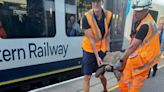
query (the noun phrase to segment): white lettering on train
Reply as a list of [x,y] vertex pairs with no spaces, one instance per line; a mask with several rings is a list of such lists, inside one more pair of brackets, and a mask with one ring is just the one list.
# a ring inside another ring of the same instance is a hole
[[50,43],[47,42],[45,43],[41,46],[38,46],[34,43],[29,43],[29,57],[32,58],[43,57],[48,56],[52,55],[50,56],[57,55],[63,55],[61,56],[65,57],[68,49],[68,44],[66,45],[58,44],[60,45],[52,45],[52,46],[48,44]]

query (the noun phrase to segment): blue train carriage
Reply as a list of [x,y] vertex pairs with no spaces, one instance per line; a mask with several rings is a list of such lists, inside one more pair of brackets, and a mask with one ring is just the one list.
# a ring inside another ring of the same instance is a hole
[[81,67],[80,63],[82,55],[81,42],[83,35],[82,31],[77,34],[68,35],[67,29],[71,30],[67,27],[71,25],[67,23],[67,19],[70,23],[70,18],[76,22],[78,21],[77,8],[76,0],[0,0],[0,21],[5,32],[7,36],[2,36],[0,40],[1,45],[0,48],[0,91],[4,91],[4,92],[8,91],[12,92],[13,91],[25,91],[39,87],[45,86],[54,83],[60,82],[70,78],[77,77],[81,75],[80,69]]
[[[0,0],[0,27],[5,32],[0,32],[0,69],[0,91],[4,92],[9,91],[25,91],[44,86],[54,83],[56,83],[76,77],[81,76],[81,60],[82,54],[81,43],[84,33],[81,27],[81,19],[85,12],[91,9],[91,2],[88,0]],[[113,16],[111,26],[111,51],[122,50],[123,46],[126,45],[125,43],[129,37],[126,33],[127,32],[129,33],[131,29],[130,25],[126,26],[127,22],[131,20],[129,17],[131,15],[129,5],[129,0],[102,0],[105,2],[103,6],[107,9],[113,11]],[[124,33],[124,29],[129,30]],[[6,36],[3,35],[6,34]]]
[[[69,37],[66,34],[65,21],[66,9],[65,7],[67,6],[64,0],[1,0],[0,7],[0,20],[2,21],[3,27],[7,35],[5,38],[0,39],[1,46],[0,47],[0,86],[0,90],[4,91],[9,90],[28,90],[33,87],[49,85],[47,84],[51,83],[61,81],[65,79],[68,79],[67,76],[73,76],[69,74],[71,73],[80,68],[81,49],[80,43],[83,36]],[[71,15],[75,15],[75,8],[74,2],[70,2],[74,5],[70,5],[69,7],[74,9]],[[69,71],[70,73],[64,73]],[[78,72],[76,76],[79,76]]]

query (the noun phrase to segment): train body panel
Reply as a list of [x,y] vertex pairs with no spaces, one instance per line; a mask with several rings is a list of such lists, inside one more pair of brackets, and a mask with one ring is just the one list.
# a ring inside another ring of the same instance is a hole
[[[65,8],[65,0],[59,0],[61,1],[53,0],[40,0],[43,5],[36,7],[30,8],[33,10],[28,10],[29,6],[38,5],[39,1],[28,0],[28,3],[26,0],[18,1],[6,0],[2,0],[0,11],[2,11],[0,19],[3,23],[3,26],[6,31],[8,37],[0,39],[1,46],[0,47],[0,66],[1,64],[0,71],[1,75],[0,82],[0,86],[3,86],[18,82],[46,76],[53,75],[58,73],[70,71],[74,69],[80,69],[80,63],[82,55],[81,42],[83,36],[72,37],[66,36],[66,27],[65,14],[66,14],[65,10],[70,13],[75,15],[76,11],[71,12],[70,10],[76,6],[74,5],[66,5],[71,9],[67,10]],[[25,7],[17,9],[18,6],[12,4],[24,5]],[[37,29],[33,30],[35,26],[43,28],[45,30]],[[41,25],[42,23],[35,23],[36,22],[40,22],[40,18],[45,18],[42,20],[43,24],[45,25]],[[28,24],[28,20],[35,22],[33,25]],[[39,15],[44,17],[39,17],[33,13],[34,10],[36,14],[42,13]],[[55,24],[53,29],[48,25],[52,25],[51,23]],[[38,8],[44,8],[41,12]],[[10,26],[10,23],[12,23],[16,26]],[[11,6],[16,8],[16,9],[12,8],[10,9]],[[54,18],[46,18],[48,16]],[[48,20],[53,19],[53,22]],[[52,30],[48,31],[50,27]],[[20,26],[16,25],[20,23]],[[28,13],[31,14],[32,15],[28,15]],[[38,31],[36,33],[33,31]],[[12,32],[17,32],[15,34]],[[19,27],[23,26],[24,28]],[[5,6],[8,5],[8,7]],[[24,32],[19,31],[25,31]],[[11,12],[12,9],[12,14]],[[37,19],[39,20],[34,20]]]
[[[62,0],[59,2],[55,0],[56,22],[56,33],[55,37],[51,37],[35,38],[20,38],[0,39],[2,44],[1,46],[0,59],[2,67],[0,67],[0,70],[10,69],[15,68],[33,65],[41,64],[59,61],[70,59],[74,58],[74,57],[78,58],[82,56],[81,45],[79,42],[81,42],[82,38],[82,37],[71,38],[71,37],[66,36],[65,29],[66,28],[62,26],[65,26],[65,9],[63,8],[65,3],[64,4],[64,0]],[[51,5],[54,2],[49,2],[45,4],[46,8],[46,10],[48,10],[47,8],[51,9],[54,11],[53,7],[55,6]],[[71,43],[78,43],[77,45],[73,44]],[[72,51],[76,52],[77,53],[72,53]],[[46,5],[50,3],[50,6]]]

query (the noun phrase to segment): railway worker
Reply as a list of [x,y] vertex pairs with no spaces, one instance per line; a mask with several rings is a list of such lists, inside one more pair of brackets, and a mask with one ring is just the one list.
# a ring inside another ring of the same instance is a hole
[[[83,83],[83,91],[85,92],[89,92],[89,88],[91,76],[93,72],[95,72],[98,68],[100,66],[103,64],[102,60],[106,53],[107,52],[109,52],[109,42],[110,38],[109,33],[109,27],[111,23],[112,12],[106,10],[101,7],[101,4],[104,3],[100,0],[91,0],[92,2],[92,9],[83,16],[82,21],[82,27],[84,30],[85,35],[83,40],[82,43],[83,54],[82,65],[82,72],[84,76]],[[107,81],[104,75],[102,73],[99,78],[100,78],[102,84],[104,89],[104,90],[102,91],[107,92]]]
[[152,17],[148,12],[149,12],[150,5],[152,4],[152,0],[132,0],[132,7],[134,11],[134,19],[136,24],[135,31],[134,38],[130,39],[132,40],[128,47],[124,53],[122,57],[116,64],[114,67],[116,69],[122,69],[122,74],[118,84],[119,84],[119,91],[122,92],[140,92],[140,88],[142,87],[151,67],[156,64],[160,61],[160,48],[159,37],[155,24],[155,22]]
[[[162,57],[160,58],[163,58],[164,44],[164,31],[163,33],[164,29],[164,16],[163,16],[159,18],[158,25],[158,29],[160,41],[161,46],[160,44],[161,47],[161,49]],[[152,77],[155,77],[157,70],[157,66],[159,65],[155,64],[153,67],[153,72]],[[149,78],[150,76],[150,70],[149,72]]]

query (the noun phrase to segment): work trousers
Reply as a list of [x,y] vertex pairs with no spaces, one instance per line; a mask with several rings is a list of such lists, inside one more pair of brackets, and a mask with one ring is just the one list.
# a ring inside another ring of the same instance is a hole
[[147,70],[139,74],[135,75],[133,74],[134,72],[133,70],[139,67],[144,65],[145,61],[144,63],[141,58],[137,56],[133,58],[129,58],[127,61],[126,65],[124,69],[121,77],[119,83],[119,92],[140,92],[142,86],[143,86],[145,78],[146,80],[147,78],[147,76],[149,72],[149,70]]

